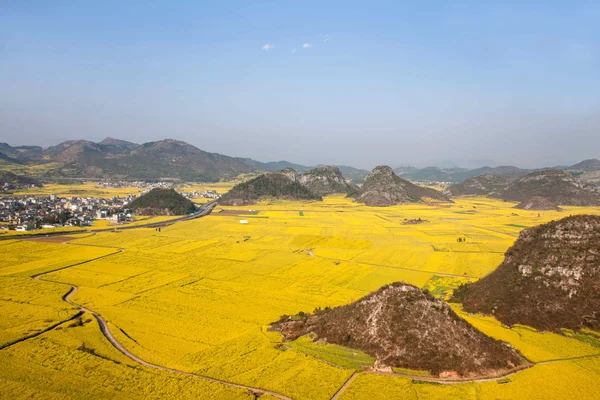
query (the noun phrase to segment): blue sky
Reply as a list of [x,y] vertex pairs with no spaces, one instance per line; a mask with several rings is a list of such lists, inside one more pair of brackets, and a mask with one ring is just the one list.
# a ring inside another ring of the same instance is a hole
[[367,168],[380,164],[475,164],[492,161],[528,166],[555,165],[600,156],[600,5],[589,2],[550,2],[527,5],[506,2],[290,1],[253,2],[249,1],[72,1],[3,2],[0,16],[0,140],[15,144],[53,144],[65,139],[84,138],[96,141],[109,136],[140,142],[170,137],[187,141],[205,150],[264,160],[287,160],[307,164],[328,163],[349,164]]

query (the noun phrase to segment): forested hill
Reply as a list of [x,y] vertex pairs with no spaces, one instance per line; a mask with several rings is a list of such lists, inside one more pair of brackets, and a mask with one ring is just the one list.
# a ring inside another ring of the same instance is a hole
[[154,188],[149,192],[141,196],[127,206],[131,209],[137,214],[142,215],[184,215],[195,211],[195,204],[172,189],[168,189]]
[[297,200],[322,200],[320,196],[313,193],[299,182],[290,178],[289,176],[281,172],[274,172],[261,175],[255,178],[237,185],[227,193],[221,197],[219,203],[225,205],[243,205],[252,204],[262,199],[276,198],[280,199]]

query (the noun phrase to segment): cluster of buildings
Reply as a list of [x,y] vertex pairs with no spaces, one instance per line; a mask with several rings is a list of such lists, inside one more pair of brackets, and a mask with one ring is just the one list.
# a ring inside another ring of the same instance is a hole
[[132,221],[134,217],[130,210],[126,210],[126,205],[135,199],[135,195],[124,197],[101,198],[89,197],[59,197],[55,195],[47,197],[32,197],[34,196],[0,198],[0,229],[25,231],[36,229],[47,229],[62,226],[90,226],[93,219],[106,219],[116,224]]
[[181,194],[185,197],[190,199],[205,198],[217,199],[221,197],[220,196],[216,191],[217,190],[206,190],[202,191],[194,190],[195,191],[187,192],[182,192]]
[[144,188],[142,194],[150,191],[155,188],[168,189],[178,189],[183,196],[190,199],[206,198],[217,199],[221,197],[216,190],[194,190],[187,192],[182,191],[190,186],[189,184],[185,184],[161,181],[159,182],[133,181],[99,181],[95,184],[97,188]]
[[153,183],[142,181],[100,181],[96,183],[96,188],[144,188],[148,191],[154,188],[160,188],[167,189],[174,188],[174,184],[170,182],[153,182]]

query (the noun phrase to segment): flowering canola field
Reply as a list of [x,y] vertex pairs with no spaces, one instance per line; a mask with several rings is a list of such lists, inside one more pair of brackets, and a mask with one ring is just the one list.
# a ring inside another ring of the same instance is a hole
[[[100,392],[100,397],[141,398],[191,397],[198,398],[253,398],[248,391],[143,367],[122,355],[107,342],[89,313],[68,322],[79,311],[61,300],[69,287],[51,282],[62,282],[79,286],[71,300],[101,314],[118,340],[133,354],[151,363],[279,393],[294,399],[330,399],[356,371],[372,362],[366,354],[301,338],[296,343],[282,343],[280,336],[267,328],[282,315],[347,304],[386,284],[400,280],[428,289],[435,295],[446,298],[456,285],[483,277],[501,263],[503,255],[522,229],[573,213],[600,213],[600,209],[567,207],[562,213],[515,210],[512,204],[481,198],[459,199],[452,205],[407,205],[372,209],[339,196],[327,196],[323,202],[267,202],[245,208],[219,207],[208,217],[169,225],[160,231],[145,228],[85,235],[66,244],[11,240],[0,242],[0,316],[0,342],[7,344],[0,351],[0,385],[10,397],[85,398]],[[489,335],[508,342],[537,364],[502,381],[478,382],[450,385],[421,384],[400,376],[358,374],[339,397],[343,399],[431,398],[458,399],[570,398],[600,399],[600,358],[589,357],[600,353],[600,347],[572,336],[537,332],[527,327],[506,328],[490,317],[463,314],[458,305],[454,308],[473,325]],[[38,281],[28,277],[51,270]],[[419,217],[426,222],[419,224],[406,224]]]

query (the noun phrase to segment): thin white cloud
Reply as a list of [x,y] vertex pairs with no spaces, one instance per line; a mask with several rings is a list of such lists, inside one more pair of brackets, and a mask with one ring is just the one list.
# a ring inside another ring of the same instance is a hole
[[308,43],[304,43],[302,47],[305,49],[312,47],[312,44]]
[[275,46],[271,44],[267,44],[269,43],[265,44],[262,48],[263,50],[268,51],[274,48]]
[[331,38],[331,36],[329,35],[324,35],[323,41],[326,42],[328,42]]
[[298,50],[295,48],[291,50],[292,55],[293,54]]

